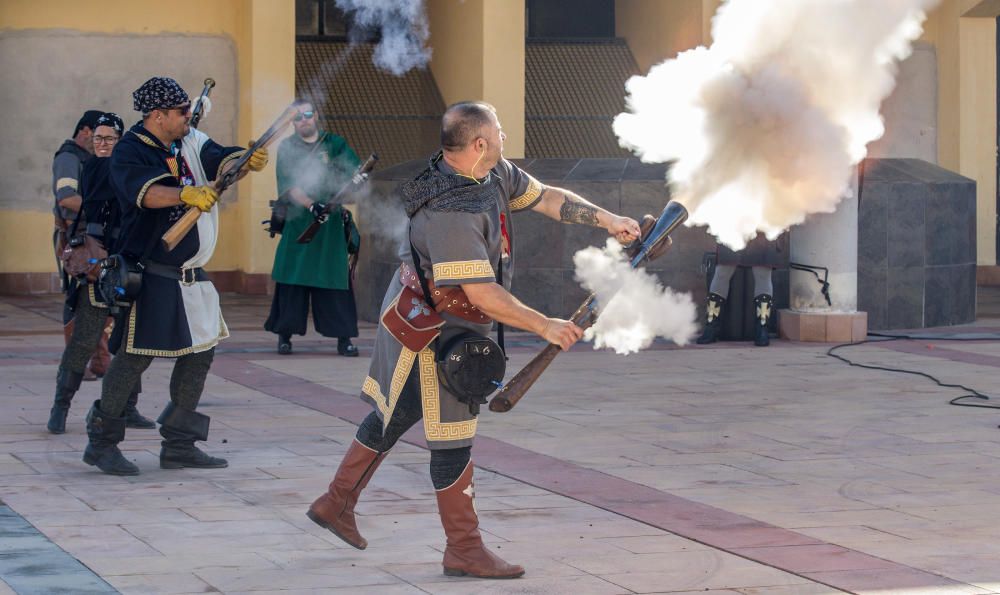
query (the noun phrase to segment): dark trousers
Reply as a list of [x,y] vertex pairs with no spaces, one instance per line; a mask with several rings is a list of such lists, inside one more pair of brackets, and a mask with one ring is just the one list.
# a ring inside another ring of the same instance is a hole
[[[129,396],[144,372],[152,362],[155,357],[128,353],[123,349],[113,359],[108,371],[103,380],[100,407],[101,411],[111,417],[120,417]],[[200,400],[214,355],[214,348],[203,352],[189,354],[176,358],[170,382],[170,399],[177,407],[190,411],[195,411]]]
[[310,300],[312,304],[312,310],[315,330],[324,337],[358,337],[357,314],[352,290],[325,289],[313,287],[277,283],[269,316],[264,326],[265,330],[282,336],[305,335],[306,331]]

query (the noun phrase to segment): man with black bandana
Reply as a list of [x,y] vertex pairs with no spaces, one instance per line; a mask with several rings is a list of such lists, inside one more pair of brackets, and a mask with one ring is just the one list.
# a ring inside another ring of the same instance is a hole
[[[401,295],[423,296],[415,267],[421,268],[434,304],[414,298],[413,321],[432,308],[440,312],[444,322],[438,342],[444,344],[464,331],[487,336],[494,321],[532,332],[566,350],[582,337],[582,330],[570,321],[550,318],[524,305],[508,292],[515,240],[509,214],[530,209],[565,223],[578,223],[605,228],[622,243],[636,239],[640,232],[637,221],[601,209],[568,190],[545,186],[502,157],[504,136],[493,106],[479,102],[465,102],[449,106],[441,121],[442,150],[432,157],[426,171],[400,188],[410,223],[410,238],[400,249],[401,265],[385,295],[381,312],[397,307]],[[360,550],[368,545],[356,526],[354,508],[361,492],[389,450],[406,431],[421,419],[431,455],[430,472],[447,541],[443,562],[445,575],[511,579],[523,575],[525,569],[505,562],[483,546],[474,505],[473,470],[470,453],[477,422],[473,409],[439,383],[433,344],[418,351],[409,350],[384,324],[378,326],[370,373],[362,388],[362,399],[372,404],[375,410],[363,421],[326,493],[313,502],[307,516]]]
[[[84,277],[73,282],[67,294],[67,305],[71,310],[74,322],[71,337],[62,355],[57,374],[56,392],[47,427],[52,434],[64,434],[67,415],[73,398],[80,385],[88,359],[98,344],[105,340],[108,317],[108,307],[96,286]],[[96,155],[84,163],[80,176],[79,191],[82,198],[81,217],[74,221],[71,230],[84,226],[87,234],[96,239],[112,254],[118,251],[120,240],[120,210],[110,182],[110,156],[124,129],[122,119],[113,113],[103,113],[96,121],[92,138]],[[156,428],[155,423],[139,413],[136,404],[141,387],[137,385],[129,395],[124,412],[127,427],[143,429]]]
[[[121,415],[130,392],[154,357],[176,358],[170,383],[170,402],[157,421],[161,424],[162,446],[160,456],[160,468],[226,468],[227,460],[210,456],[194,446],[194,441],[207,439],[210,418],[196,411],[217,343],[229,335],[219,307],[219,296],[202,269],[213,253],[219,230],[216,189],[209,184],[245,151],[239,147],[223,147],[189,126],[191,102],[187,94],[174,79],[154,76],[133,93],[134,108],[144,116],[124,136],[111,156],[111,178],[122,214],[123,240],[120,252],[144,263],[142,287],[116,332],[121,344],[103,382],[101,400],[95,403],[88,417],[89,443],[82,459],[109,474],[136,475],[140,470],[123,456],[117,446],[124,438],[125,419]],[[197,208],[203,212],[195,227],[168,252],[159,239],[189,208]],[[250,170],[259,171],[267,165],[267,151],[262,148],[255,150],[248,163]]]

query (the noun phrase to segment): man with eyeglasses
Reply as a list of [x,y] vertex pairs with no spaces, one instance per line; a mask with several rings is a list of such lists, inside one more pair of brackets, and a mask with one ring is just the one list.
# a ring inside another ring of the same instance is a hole
[[[92,156],[94,152],[93,138],[97,119],[104,113],[99,110],[87,110],[76,124],[72,138],[65,140],[56,153],[53,162],[53,180],[52,187],[55,201],[53,208],[55,225],[53,237],[53,244],[62,291],[68,293],[72,288],[73,282],[63,271],[60,257],[68,241],[66,233],[81,208],[82,200],[79,188],[82,167]],[[94,352],[84,371],[84,380],[95,380],[104,374],[110,361],[110,355],[107,350],[107,345],[104,341]],[[74,327],[72,308],[68,307],[63,310],[64,333],[65,343],[69,343]]]
[[[320,129],[314,105],[308,100],[299,99],[292,104],[300,110],[293,122],[295,133],[281,143],[277,152],[277,183],[279,195],[288,196],[290,202],[284,229],[275,254],[272,277],[276,284],[270,313],[264,328],[278,335],[278,354],[288,355],[292,352],[291,335],[305,335],[310,301],[315,329],[321,336],[338,338],[337,350],[340,355],[354,357],[359,352],[350,339],[358,335],[356,306],[351,284],[345,226],[349,222],[350,212],[337,204],[328,214],[324,211],[327,202],[349,183],[359,164],[359,158],[342,136]],[[299,244],[296,238],[316,220],[323,224],[310,243]]]
[[[111,182],[122,213],[122,238],[120,253],[143,264],[141,289],[116,328],[111,343],[116,353],[103,383],[101,397],[89,411],[87,429],[89,441],[82,460],[111,475],[136,475],[140,470],[123,456],[117,445],[124,439],[126,422],[123,414],[129,395],[154,357],[176,358],[170,382],[170,401],[159,417],[161,437],[160,467],[165,469],[227,467],[227,460],[210,456],[193,444],[207,439],[210,418],[196,411],[218,342],[230,335],[221,314],[218,293],[202,269],[214,252],[219,230],[216,189],[209,184],[246,151],[239,147],[223,147],[189,126],[191,99],[174,79],[154,76],[133,93],[134,109],[142,113],[142,120],[127,131],[112,152],[110,167]],[[171,251],[159,239],[189,208],[197,208],[203,212],[196,225]],[[248,164],[251,171],[259,171],[267,165],[267,151],[262,148],[254,150]]]
[[[61,358],[58,370],[54,402],[47,425],[48,430],[54,434],[64,434],[67,415],[73,398],[80,385],[88,359],[97,345],[103,343],[103,349],[107,349],[109,318],[107,305],[100,295],[98,288],[85,277],[71,280],[71,289],[67,293],[67,304],[74,316],[73,332]],[[82,203],[82,216],[74,223],[73,232],[82,229],[112,253],[116,252],[120,238],[120,210],[110,182],[110,156],[124,129],[122,119],[111,112],[103,114],[96,120],[93,137],[95,156],[84,163],[79,186]],[[130,393],[124,412],[127,428],[151,429],[156,427],[153,421],[141,415],[136,407],[140,388],[137,384]]]

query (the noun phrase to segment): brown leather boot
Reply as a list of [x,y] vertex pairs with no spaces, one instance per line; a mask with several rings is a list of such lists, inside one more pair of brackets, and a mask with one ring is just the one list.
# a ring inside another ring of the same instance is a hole
[[454,484],[437,492],[439,511],[447,539],[447,544],[443,561],[444,574],[450,576],[463,576],[468,575],[480,578],[520,578],[525,572],[523,567],[507,563],[484,547],[478,527],[478,518],[474,503],[473,465],[471,460],[460,477]]
[[367,542],[358,531],[355,520],[354,509],[361,492],[366,486],[386,453],[380,453],[365,446],[355,439],[346,453],[334,478],[330,484],[327,492],[314,501],[307,512],[307,516],[315,523],[327,529],[355,548],[363,550],[367,547]]

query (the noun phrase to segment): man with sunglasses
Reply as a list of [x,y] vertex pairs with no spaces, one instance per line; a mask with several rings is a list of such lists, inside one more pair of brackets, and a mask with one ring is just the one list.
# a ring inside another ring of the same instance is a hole
[[[159,462],[162,469],[227,467],[227,460],[210,456],[194,446],[195,441],[208,439],[209,417],[196,411],[218,342],[229,336],[219,305],[219,296],[203,269],[214,252],[219,230],[218,210],[213,208],[219,195],[210,183],[246,151],[240,147],[223,147],[189,125],[191,99],[173,78],[153,77],[133,93],[134,109],[142,113],[142,120],[126,132],[111,155],[110,176],[122,215],[121,254],[143,264],[141,290],[117,325],[111,342],[116,354],[103,381],[101,398],[88,413],[88,444],[82,460],[108,474],[137,475],[140,470],[123,456],[117,445],[124,439],[126,420],[122,415],[129,395],[154,357],[176,358],[170,382],[170,401],[158,419],[163,439]],[[159,239],[190,207],[203,211],[195,227],[170,251]],[[257,148],[248,162],[250,170],[259,171],[267,165],[267,151]]]
[[[291,336],[306,334],[309,306],[311,301],[315,329],[321,336],[338,338],[337,353],[350,358],[359,354],[350,339],[358,335],[356,306],[351,284],[345,228],[350,213],[338,204],[328,214],[324,211],[327,202],[349,183],[359,164],[359,158],[342,136],[321,130],[314,106],[310,101],[299,99],[292,104],[300,110],[293,122],[295,133],[281,143],[277,152],[277,183],[279,195],[287,196],[290,202],[284,229],[276,251],[272,272],[276,285],[270,313],[264,328],[278,335],[278,354],[288,354],[292,352]],[[310,243],[298,244],[297,238],[314,220],[323,223]]]
[[[107,350],[108,329],[109,322],[108,307],[95,285],[84,277],[71,280],[71,289],[67,293],[67,306],[72,311],[74,323],[71,337],[62,355],[58,369],[55,396],[47,427],[52,434],[64,434],[67,415],[73,398],[80,385],[87,362],[96,346],[103,343],[103,350]],[[111,253],[116,252],[120,238],[120,211],[110,180],[109,162],[114,147],[125,128],[121,118],[110,112],[101,115],[96,121],[93,136],[95,155],[84,163],[80,177],[79,189],[82,200],[82,216],[73,223],[72,231],[83,230]],[[130,393],[124,412],[127,428],[151,429],[156,427],[154,422],[140,414],[136,407],[140,388],[137,384]]]

